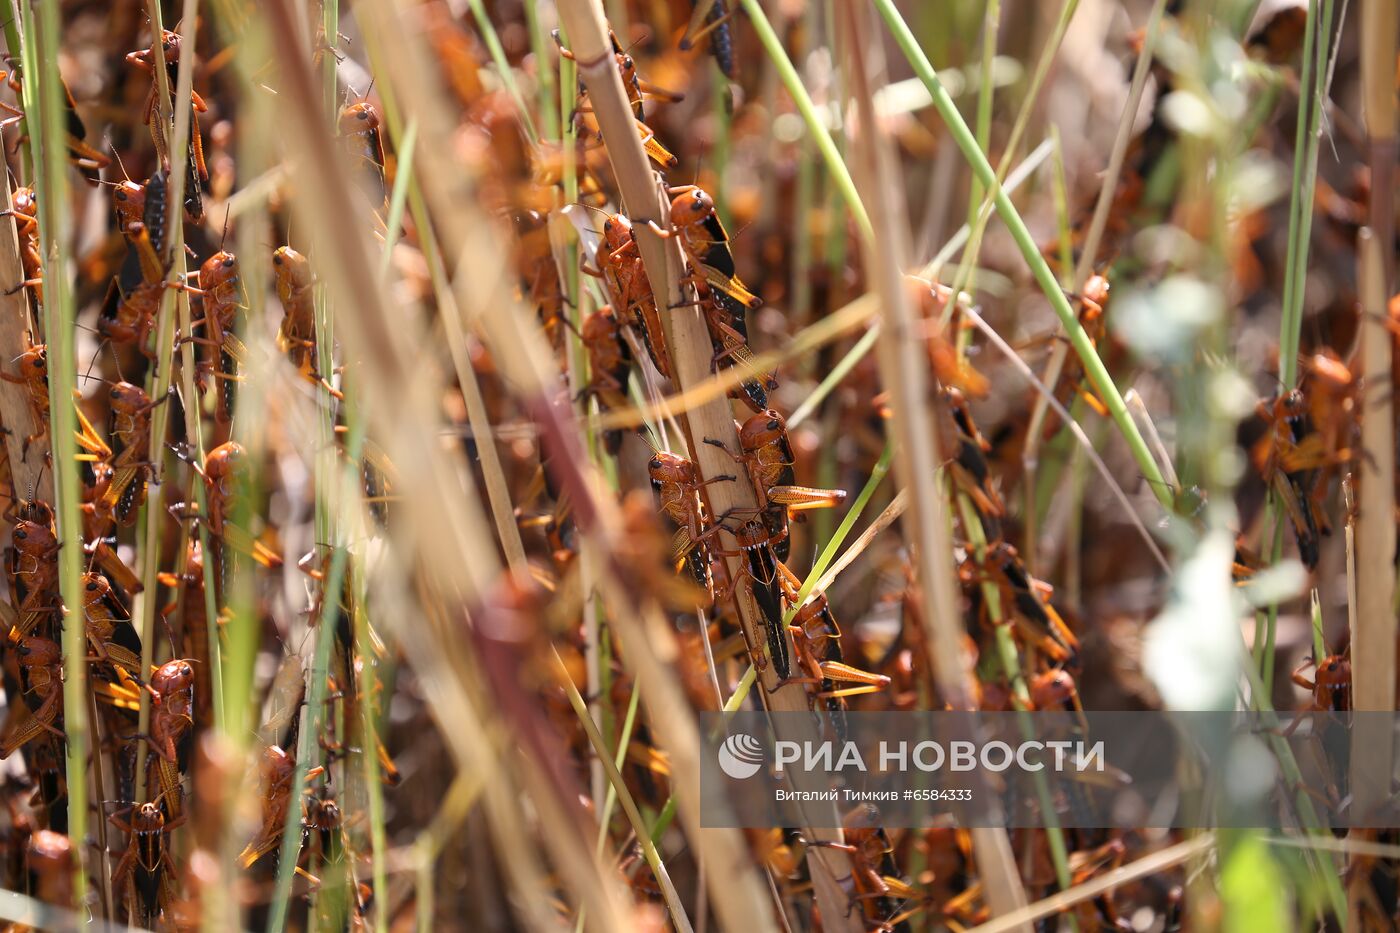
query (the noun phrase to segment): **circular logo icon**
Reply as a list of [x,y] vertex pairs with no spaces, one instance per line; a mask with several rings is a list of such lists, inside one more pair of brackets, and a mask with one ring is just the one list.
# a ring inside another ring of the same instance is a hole
[[724,742],[718,752],[718,760],[722,771],[733,779],[746,779],[756,774],[763,765],[763,749],[761,743],[749,734],[737,733],[729,736]]

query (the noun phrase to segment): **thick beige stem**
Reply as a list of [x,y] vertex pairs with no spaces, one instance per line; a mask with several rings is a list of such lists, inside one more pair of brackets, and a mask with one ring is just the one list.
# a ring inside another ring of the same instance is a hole
[[[856,177],[875,229],[874,242],[863,244],[865,265],[873,279],[883,309],[878,353],[882,377],[892,399],[896,475],[903,490],[909,493],[910,507],[904,518],[907,538],[914,546],[919,587],[924,597],[930,629],[924,641],[941,696],[953,709],[972,710],[973,684],[965,651],[948,516],[936,469],[942,461],[931,413],[935,398],[924,347],[910,307],[902,273],[909,253],[908,226],[896,178],[896,168],[887,138],[879,132],[873,105],[873,76],[884,66],[878,45],[872,42],[868,7],[845,6],[848,27],[847,60],[852,96],[859,112],[859,128],[855,140],[858,168]],[[1027,902],[1005,830],[986,828],[973,830],[974,853],[990,909],[998,917],[1024,908]]]
[[[1393,393],[1391,379],[1393,338],[1385,326],[1386,306],[1381,248],[1369,229],[1363,228],[1359,237],[1361,314],[1362,455],[1358,458],[1360,475],[1356,541],[1357,597],[1355,628],[1351,635],[1354,708],[1359,711],[1388,711],[1394,708],[1396,684],[1396,649],[1397,621],[1393,608],[1395,577],[1395,499],[1394,478],[1396,467]],[[1351,766],[1355,805],[1361,812],[1388,797],[1393,749],[1391,729],[1368,730],[1366,741],[1354,744]]]

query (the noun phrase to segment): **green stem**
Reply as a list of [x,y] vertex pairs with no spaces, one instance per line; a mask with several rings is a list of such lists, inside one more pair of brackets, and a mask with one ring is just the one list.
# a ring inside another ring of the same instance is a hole
[[[1293,387],[1297,374],[1297,356],[1301,331],[1302,286],[1305,279],[1316,164],[1317,138],[1316,131],[1322,107],[1318,91],[1323,80],[1320,68],[1315,68],[1315,60],[1325,54],[1326,42],[1319,39],[1317,25],[1320,0],[1309,0],[1301,60],[1300,94],[1295,133],[1294,158],[1281,322],[1279,359],[1280,381],[1285,388]],[[1330,0],[1321,0],[1324,17],[1330,18]]]
[[492,60],[504,85],[515,103],[522,127],[531,145],[536,146],[539,142],[539,136],[530,112],[495,28],[486,11],[482,0],[467,0]]
[[874,240],[873,227],[850,174],[831,135],[828,131],[801,79],[769,21],[759,0],[740,0],[752,22],[753,28],[804,120],[838,190],[855,219],[862,235],[869,240]]
[[[797,611],[811,594],[817,582],[835,559],[839,550],[890,469],[894,450],[892,441],[887,441],[881,456],[872,470],[866,483],[814,564],[784,616],[783,625],[790,625]],[[724,712],[732,712],[739,709],[756,679],[756,672],[751,665],[724,706]]]
[[31,140],[38,202],[48,350],[52,449],[55,483],[55,512],[59,540],[64,544],[59,553],[60,588],[65,609],[62,636],[64,667],[63,689],[69,829],[73,849],[75,909],[84,914],[87,889],[85,862],[88,819],[88,754],[87,648],[82,593],[81,499],[77,471],[75,434],[76,418],[71,389],[76,380],[74,292],[68,279],[70,230],[64,112],[65,96],[57,64],[61,32],[59,0],[43,0],[37,31],[30,3],[20,3],[24,37],[38,40],[24,42],[25,108],[38,107],[38,131]]
[[[294,799],[289,807],[280,850],[276,889],[269,917],[268,930],[282,930],[285,926],[295,868],[300,855],[302,841],[300,795],[313,761],[320,764],[322,748],[319,739],[325,718],[327,679],[330,657],[335,641],[336,615],[339,610],[349,554],[348,544],[342,541],[334,547],[323,585],[312,665],[308,678],[305,725],[299,736],[295,775],[292,783]],[[355,489],[358,482],[358,467],[365,439],[365,418],[353,419],[347,441],[341,489]]]
[[[365,419],[357,418],[350,426],[343,467],[338,464],[335,440],[335,403],[324,381],[317,389],[318,412],[315,525],[318,542],[337,541],[331,550],[330,565],[322,584],[311,669],[308,673],[304,728],[300,733],[292,788],[294,799],[288,810],[280,850],[274,897],[269,915],[269,930],[282,930],[286,924],[295,870],[300,857],[302,838],[300,801],[308,772],[322,763],[321,739],[326,713],[327,676],[335,640],[336,616],[340,610],[349,554],[348,542],[342,539],[348,523],[333,520],[337,508],[345,502],[343,491],[356,489],[365,436]],[[315,294],[316,366],[323,381],[334,374],[334,326],[327,289],[321,283]],[[323,102],[327,114],[335,114],[336,84],[334,45],[338,40],[339,0],[322,0],[322,30],[329,49],[324,53]],[[342,474],[338,490],[334,478],[338,468]],[[311,866],[313,873],[320,874],[315,864]]]
[[[524,3],[523,7],[531,42],[539,113],[542,115],[544,136],[552,140],[560,135],[560,115],[555,111],[554,104],[556,97],[550,51],[552,45],[542,27],[536,3]],[[568,114],[564,113],[563,120],[568,120]]]
[[840,384],[849,373],[874,347],[879,335],[879,326],[876,322],[867,331],[847,352],[827,374],[813,391],[807,395],[788,420],[789,429],[795,428],[809,417],[832,391]]
[[658,850],[649,833],[639,810],[608,750],[581,696],[571,680],[564,675],[563,682],[569,701],[606,773],[611,786],[615,791],[635,835],[643,856],[657,881],[676,929],[688,933],[692,929],[684,908],[672,884]]
[[[1261,715],[1264,732],[1279,763],[1283,777],[1289,787],[1296,788],[1295,804],[1303,831],[1312,836],[1330,836],[1317,815],[1312,796],[1306,791],[1301,772],[1288,741],[1282,735],[1282,727],[1276,715],[1258,671],[1251,664],[1243,664],[1243,669],[1250,687],[1250,707]],[[1321,877],[1333,912],[1345,929],[1347,913],[1347,898],[1342,886],[1339,869],[1334,860],[1324,853],[1315,852],[1310,855],[1315,859],[1327,858],[1327,863],[1314,865],[1316,874]],[[1236,628],[1243,649],[1243,632]]]
[[[987,0],[984,13],[978,96],[977,100],[975,137],[980,150],[984,152],[989,151],[993,96],[992,74],[999,30],[1001,0]],[[974,178],[968,201],[968,222],[975,224],[983,194],[983,187],[980,181]],[[1004,167],[1010,160],[1004,155],[1002,162]]]
[[[1065,0],[1051,36],[1040,57],[1025,98],[1019,110],[996,173],[998,183],[1003,184],[1009,196],[1012,186],[1005,184],[1010,166],[1029,122],[1041,89],[1058,52],[1078,5],[1078,0]],[[968,226],[971,231],[968,248],[965,252],[954,281],[954,293],[963,291],[972,280],[983,237],[993,209],[993,200],[985,195],[980,183],[975,186]],[[987,151],[983,135],[978,133],[979,149]],[[1057,138],[1057,129],[1053,124],[1050,128],[1052,138]],[[971,336],[962,331],[960,338]]]
[[[1022,670],[1020,654],[1012,629],[1011,621],[1003,616],[1000,593],[994,584],[984,581],[982,588],[994,627],[998,660],[1018,702],[1018,725],[1026,739],[1034,738],[1034,728],[1029,715],[1030,693]],[[1045,830],[1057,883],[1062,891],[1067,889],[1073,884],[1068,861],[1068,848],[1053,805],[1047,780],[1042,772],[1036,772],[1035,779],[1037,793],[1045,819]],[[981,521],[966,496],[959,494],[956,501],[964,528],[979,560],[985,555],[987,540]],[[1077,921],[1071,913],[1068,917],[1071,929],[1077,931]]]
[[1137,465],[1163,506],[1171,509],[1171,493],[1149,448],[1130,415],[1122,397],[1018,212],[996,178],[996,174],[919,45],[891,0],[874,0],[875,4],[915,72],[927,88],[955,141],[986,188],[993,192],[995,207],[1067,333],[1072,346],[1081,359],[1086,373],[1127,443]]
[[[363,559],[360,554],[353,554],[352,559],[353,618],[356,652],[362,660],[359,678],[360,704],[361,756],[369,808],[371,855],[371,869],[375,891],[387,891],[387,836],[385,828],[385,806],[377,751],[381,734],[378,697],[380,686],[368,618],[365,608],[367,596]],[[374,928],[377,933],[387,933],[389,922],[387,904],[381,899],[375,899]],[[363,414],[356,409],[349,409],[352,430],[365,419]]]

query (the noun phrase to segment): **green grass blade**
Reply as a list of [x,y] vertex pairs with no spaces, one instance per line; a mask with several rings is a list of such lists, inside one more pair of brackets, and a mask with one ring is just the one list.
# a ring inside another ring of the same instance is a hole
[[827,130],[797,71],[768,20],[759,0],[740,0],[752,21],[755,32],[777,71],[780,79],[797,107],[826,165],[828,172],[843,200],[855,219],[863,237],[873,240],[873,227],[850,174],[832,136]]
[[1149,448],[1129,413],[1121,395],[1112,380],[1021,217],[996,178],[996,174],[916,40],[891,0],[874,0],[877,8],[918,77],[924,82],[955,141],[986,188],[993,192],[996,209],[1069,336],[1072,347],[1080,357],[1087,375],[1127,443],[1135,461],[1161,503],[1171,509],[1171,493]]
[[71,229],[68,195],[64,88],[57,68],[61,33],[59,0],[46,0],[40,5],[37,29],[30,3],[20,3],[25,50],[26,108],[38,106],[38,119],[29,118],[30,128],[38,127],[31,140],[39,212],[40,242],[45,290],[45,326],[48,349],[52,450],[55,491],[54,509],[58,536],[63,545],[59,553],[60,590],[65,608],[62,636],[64,663],[63,689],[69,829],[75,855],[75,909],[85,912],[88,811],[88,750],[90,746],[87,687],[87,645],[81,581],[83,571],[79,482],[75,440],[76,416],[71,391],[76,382],[74,293],[69,281]]

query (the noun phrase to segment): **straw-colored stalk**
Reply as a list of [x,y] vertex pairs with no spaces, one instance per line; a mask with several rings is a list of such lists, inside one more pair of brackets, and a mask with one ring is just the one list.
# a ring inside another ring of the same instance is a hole
[[[304,156],[298,175],[306,209],[322,218],[329,235],[319,241],[318,272],[327,281],[333,306],[349,310],[337,320],[347,355],[359,377],[379,393],[369,408],[370,426],[396,465],[403,487],[420,491],[404,502],[405,542],[422,565],[428,595],[419,602],[429,614],[425,625],[397,626],[398,639],[421,678],[455,759],[464,771],[490,764],[486,811],[507,879],[520,894],[522,909],[537,923],[545,922],[541,872],[533,847],[520,844],[530,838],[509,788],[523,787],[544,826],[550,826],[551,857],[565,886],[605,927],[623,924],[626,900],[614,877],[600,873],[579,830],[576,811],[528,760],[512,758],[515,774],[503,775],[494,749],[498,739],[484,734],[476,684],[480,682],[468,662],[473,653],[464,642],[459,610],[432,607],[469,607],[486,598],[500,577],[500,566],[482,521],[468,521],[468,505],[480,519],[480,504],[460,452],[440,445],[442,372],[421,359],[423,323],[416,307],[391,309],[370,257],[369,229],[358,221],[344,192],[351,189],[343,155],[322,106],[308,59],[295,39],[294,12],[284,3],[268,7],[275,52],[285,68],[281,93],[291,118],[289,145]],[[389,61],[399,61],[392,43],[404,41],[398,16],[384,16],[383,4],[370,4],[359,11],[366,28],[384,38]],[[405,119],[421,118],[425,152],[451,152],[440,122],[411,111]],[[437,83],[427,78],[397,88],[399,100],[432,98]],[[498,253],[489,222],[482,220],[483,257]],[[420,180],[445,175],[435,171],[426,154]],[[508,318],[514,309],[504,302],[493,309]],[[392,68],[388,80],[403,80],[403,72]],[[460,166],[444,172],[460,178]],[[452,209],[463,212],[463,201],[457,200]]]
[[[879,131],[873,108],[873,78],[883,67],[883,57],[873,39],[869,12],[847,6],[846,59],[849,87],[859,115],[859,132],[855,140],[861,186],[876,235],[872,243],[864,244],[864,259],[881,300],[883,315],[878,352],[882,381],[891,393],[896,473],[901,487],[910,491],[906,536],[915,547],[917,576],[931,630],[924,640],[939,691],[953,709],[974,709],[970,664],[964,650],[949,519],[935,467],[942,462],[930,409],[934,396],[922,340],[916,339],[915,320],[903,278],[908,249],[908,226],[889,141]],[[985,828],[973,830],[975,856],[990,908],[998,916],[1025,907],[1025,895],[1005,830]]]
[[[1395,493],[1393,479],[1396,467],[1394,408],[1391,386],[1393,337],[1386,327],[1386,298],[1382,250],[1371,230],[1363,228],[1358,243],[1360,265],[1358,279],[1361,304],[1361,432],[1359,506],[1356,524],[1356,600],[1351,645],[1354,708],[1360,711],[1388,711],[1394,708],[1396,684],[1396,656],[1397,618],[1392,610],[1395,584]],[[1353,804],[1362,814],[1388,797],[1394,743],[1389,728],[1368,731],[1367,741],[1353,745],[1351,786],[1358,799]]]
[[1214,834],[1205,833],[1192,839],[1177,843],[1067,890],[1035,902],[1009,915],[998,917],[971,929],[968,933],[1009,933],[1014,930],[1027,929],[1034,922],[1060,913],[1137,879],[1155,875],[1209,852],[1215,841]]
[[[1381,244],[1392,244],[1394,235],[1394,167],[1400,160],[1400,145],[1397,141],[1398,104],[1395,74],[1398,46],[1400,46],[1400,6],[1390,0],[1362,0],[1361,42],[1363,107],[1370,149],[1369,158],[1372,174],[1369,220],[1376,241]],[[1381,249],[1381,276],[1385,294],[1389,295],[1395,283],[1395,257],[1386,249]]]
[[[643,149],[607,39],[607,31],[600,7],[589,0],[566,0],[560,10],[619,185],[657,301],[669,306],[667,339],[678,387],[683,390],[708,378],[713,351],[699,307],[682,307],[686,299],[681,286],[685,261],[676,240],[662,240],[647,228],[648,221],[669,224],[666,204]],[[736,930],[754,922],[756,917],[742,901],[763,901],[754,872],[734,872],[743,857],[734,845],[742,841],[734,834],[725,844],[731,850],[720,857],[706,857],[707,881],[722,924]],[[690,409],[685,416],[690,453],[703,479],[736,472],[727,454],[700,440],[708,438],[721,440],[730,450],[739,450],[732,412],[727,400],[717,399]],[[823,846],[807,849],[818,906],[827,925],[858,929],[859,923],[837,881],[851,873],[850,858],[842,851]],[[751,485],[742,479],[707,486],[711,514],[722,515],[733,509],[756,509],[757,497]],[[794,683],[780,687],[778,674],[770,664],[761,676],[768,706],[773,711],[806,712],[809,707],[806,689]],[[765,622],[742,586],[737,601],[743,627],[750,644],[764,645]],[[804,835],[815,842],[841,842],[841,832],[806,829]],[[739,554],[733,535],[723,528],[718,535],[718,551]],[[693,771],[673,762],[673,774],[687,774],[687,784],[698,779],[698,764]],[[726,556],[731,579],[739,579],[742,571],[736,556]],[[695,815],[682,797],[682,816],[693,835]],[[652,694],[644,683],[644,698],[649,702]],[[734,896],[742,890],[747,898]]]

